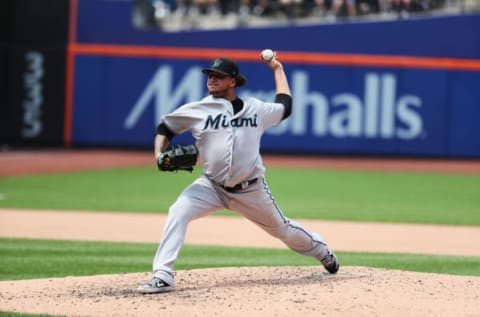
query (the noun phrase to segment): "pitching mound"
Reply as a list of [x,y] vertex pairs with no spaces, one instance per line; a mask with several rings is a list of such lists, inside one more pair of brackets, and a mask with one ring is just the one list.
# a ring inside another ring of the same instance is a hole
[[177,291],[172,293],[149,295],[136,294],[135,288],[150,277],[149,273],[58,278],[0,282],[0,310],[75,316],[273,316],[419,316],[475,316],[480,310],[480,278],[386,270],[361,267],[342,267],[337,275],[324,274],[318,266],[303,267],[267,267],[210,269],[178,271],[176,275]]

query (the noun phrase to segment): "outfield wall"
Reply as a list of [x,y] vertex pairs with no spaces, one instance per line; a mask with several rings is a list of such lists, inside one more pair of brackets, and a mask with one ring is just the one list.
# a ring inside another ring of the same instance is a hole
[[0,0],[0,144],[38,146],[57,146],[63,144],[64,134],[65,86],[66,74],[65,70],[68,27],[68,1],[62,0]]
[[[132,1],[72,0],[70,18],[70,43],[68,47],[66,89],[64,144],[76,146],[122,146],[151,147],[154,131],[161,115],[170,111],[180,104],[199,99],[206,94],[205,76],[199,71],[218,56],[230,56],[238,61],[242,71],[248,78],[248,85],[237,92],[243,97],[251,96],[274,99],[273,77],[270,70],[258,61],[259,50],[269,47],[278,50],[292,88],[294,103],[293,115],[283,124],[268,131],[262,141],[263,150],[271,152],[287,152],[374,155],[451,157],[480,157],[480,66],[480,15],[447,16],[394,21],[346,23],[319,25],[170,33],[156,30],[144,31],[132,28]],[[178,143],[191,141],[188,136],[174,140]]]

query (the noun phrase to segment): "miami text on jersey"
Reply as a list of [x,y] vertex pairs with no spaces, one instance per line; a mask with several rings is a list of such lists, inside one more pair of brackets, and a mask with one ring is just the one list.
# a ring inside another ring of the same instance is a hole
[[253,118],[251,117],[237,118],[229,120],[227,119],[227,115],[221,113],[216,116],[209,115],[205,123],[203,130],[205,130],[210,127],[217,130],[220,126],[224,128],[230,127],[257,127],[257,114],[255,114]]

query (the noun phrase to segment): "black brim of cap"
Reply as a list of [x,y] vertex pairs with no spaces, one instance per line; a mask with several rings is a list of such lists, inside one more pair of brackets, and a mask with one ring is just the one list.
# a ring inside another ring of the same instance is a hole
[[215,68],[207,68],[202,70],[202,73],[207,74],[211,72],[213,72],[221,74],[228,76],[232,76],[230,74],[219,69]]
[[[211,72],[213,72],[225,75],[230,77],[232,76],[228,73],[218,69],[214,68],[207,68],[202,70],[202,73],[207,74]],[[237,75],[239,76],[235,76],[236,80],[236,86],[239,87],[240,87],[245,85],[247,81],[246,77],[241,74]]]

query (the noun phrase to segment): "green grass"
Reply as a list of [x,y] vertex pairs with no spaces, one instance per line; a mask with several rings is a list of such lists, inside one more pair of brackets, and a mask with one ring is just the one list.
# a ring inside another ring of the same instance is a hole
[[[60,241],[21,239],[0,239],[0,280],[9,280],[105,274],[141,272],[151,271],[151,264],[157,245],[151,244]],[[176,266],[176,270],[219,267],[256,266],[299,266],[320,265],[316,260],[299,255],[287,249],[261,249],[209,246],[195,246],[185,245],[181,252]],[[480,276],[480,257],[438,256],[395,254],[338,252],[338,255],[343,266],[365,266],[423,272],[430,272],[461,275],[471,275]]]
[[[480,175],[458,175],[423,173],[367,172],[355,171],[336,171],[312,169],[291,169],[269,168],[267,174],[269,185],[281,209],[291,218],[397,222],[465,225],[480,225]],[[47,209],[91,210],[165,213],[183,188],[192,182],[202,172],[198,167],[193,174],[185,173],[159,173],[155,168],[134,168],[9,178],[0,179],[0,207]]]
[[480,177],[467,175],[445,175],[441,174],[341,171],[303,170],[274,170],[273,179],[270,186],[282,208],[287,211],[300,211],[296,217],[313,219],[317,218],[341,220],[376,221],[476,225],[480,224]]

